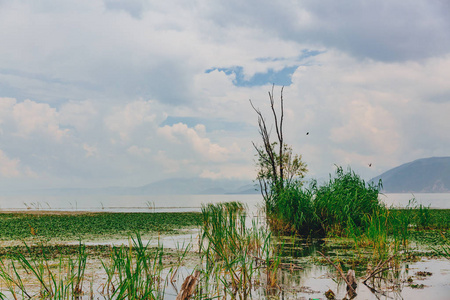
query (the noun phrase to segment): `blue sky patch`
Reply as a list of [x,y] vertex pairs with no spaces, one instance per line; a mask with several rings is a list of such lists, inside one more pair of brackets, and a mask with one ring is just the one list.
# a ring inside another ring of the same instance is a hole
[[[302,52],[299,56],[295,58],[295,61],[299,61],[303,60],[307,58],[316,56],[325,52],[325,51],[312,50],[306,49],[304,49],[300,52]],[[261,58],[256,58],[256,61],[261,62],[272,62],[283,61],[287,61],[290,59],[283,57],[259,57]]]
[[216,70],[223,72],[227,75],[235,74],[235,79],[233,80],[233,84],[239,87],[243,87],[260,86],[268,84],[272,84],[285,86],[289,86],[292,82],[291,78],[293,74],[298,67],[298,65],[286,67],[279,71],[274,71],[273,69],[269,69],[266,73],[256,73],[247,81],[244,77],[243,66],[238,66],[227,68],[212,68],[205,71],[205,73],[209,73]]

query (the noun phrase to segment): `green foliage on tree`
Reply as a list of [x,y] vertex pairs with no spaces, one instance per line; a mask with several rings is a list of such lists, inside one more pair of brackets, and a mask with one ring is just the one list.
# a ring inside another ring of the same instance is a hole
[[273,200],[276,199],[275,195],[283,192],[286,187],[297,186],[301,186],[303,177],[307,171],[307,166],[302,160],[301,155],[293,153],[292,147],[284,142],[283,128],[284,114],[284,109],[283,88],[281,89],[280,102],[278,113],[275,106],[274,91],[274,86],[272,86],[272,91],[268,91],[273,121],[276,135],[276,140],[272,142],[266,120],[260,110],[254,106],[250,100],[250,102],[258,117],[259,132],[262,140],[262,146],[257,146],[254,142],[253,144],[257,152],[257,178],[260,184],[261,191],[268,207],[269,208],[273,206]]

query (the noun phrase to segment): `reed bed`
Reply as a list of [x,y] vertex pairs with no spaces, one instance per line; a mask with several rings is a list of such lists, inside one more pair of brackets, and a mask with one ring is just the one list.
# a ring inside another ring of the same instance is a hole
[[[164,299],[166,286],[170,283],[174,284],[177,272],[183,264],[191,245],[184,245],[170,266],[164,258],[165,251],[162,245],[150,248],[149,243],[144,243],[139,233],[130,236],[129,246],[111,247],[108,251],[109,255],[101,259],[103,282],[96,282],[97,292],[93,290],[93,279],[89,280],[86,276],[86,263],[88,255],[85,247],[81,242],[73,256],[61,254],[58,258],[47,252],[47,248],[43,241],[39,250],[25,244],[28,253],[14,252],[3,258],[0,265],[0,278],[8,297],[0,293],[0,298],[29,299],[80,299],[84,297],[92,298],[94,294],[99,294],[106,299]],[[205,205],[202,209],[202,223],[198,253],[199,263],[195,269],[200,273],[199,283],[193,296],[196,299],[209,299],[217,297],[251,299],[252,289],[277,290],[279,273],[281,262],[281,248],[274,241],[270,232],[255,219],[249,228],[245,206],[240,203],[233,202],[213,205]]]
[[134,237],[130,237],[130,243],[129,247],[112,247],[110,262],[101,262],[107,275],[107,281],[103,285],[102,294],[106,294],[109,299],[163,299],[164,291],[164,287],[162,275],[164,268],[163,262],[164,248],[160,245],[150,251],[149,246],[149,242],[144,244],[139,233]]
[[202,276],[198,294],[207,297],[251,299],[251,292],[253,288],[263,286],[267,289],[277,288],[277,281],[281,257],[279,253],[279,246],[275,244],[271,234],[266,228],[258,226],[258,222],[254,220],[251,227],[246,227],[247,215],[243,204],[236,202],[229,203],[209,204],[202,207],[203,224],[200,245],[200,252],[202,264],[200,268]]
[[342,168],[338,167],[334,178],[330,178],[328,182],[320,186],[313,180],[308,188],[297,184],[286,185],[282,190],[278,189],[273,192],[270,197],[266,197],[266,209],[268,218],[274,232],[285,234],[295,234],[305,236],[323,237],[327,235],[345,235],[347,229],[364,229],[368,223],[366,219],[384,208],[378,199],[378,195],[381,185],[368,184],[350,169],[346,173]]
[[57,260],[47,255],[45,245],[41,245],[41,252],[39,256],[27,246],[29,252],[25,254],[17,252],[10,254],[8,258],[3,258],[0,262],[0,280],[2,288],[7,289],[0,292],[0,299],[94,299],[94,295],[100,296],[104,299],[164,299],[165,288],[169,278],[173,278],[174,274],[186,255],[186,251],[179,254],[176,260],[168,265],[164,249],[161,244],[156,247],[149,247],[150,242],[144,243],[139,233],[131,236],[129,246],[109,247],[109,257],[101,260],[102,273],[95,279],[86,275],[88,255],[85,244],[80,243],[75,257],[61,255]]
[[[73,299],[83,294],[87,256],[84,245],[80,243],[78,249],[76,259],[60,257],[58,261],[53,261],[48,258],[44,246],[40,257],[28,258],[23,253],[14,253],[8,262],[1,260],[0,267],[0,278],[5,285],[10,295],[15,299],[29,299],[33,298],[46,299]],[[1,299],[7,299],[5,295],[1,294]],[[27,249],[31,255],[31,249],[26,245]],[[29,283],[31,282],[38,283],[34,285]]]
[[378,197],[382,184],[367,183],[349,168],[346,172],[339,166],[334,176],[320,186],[314,181],[307,187],[297,184],[286,184],[283,189],[273,189],[272,193],[265,197],[265,206],[269,227],[276,235],[294,235],[306,238],[311,237],[321,238],[326,237],[338,237],[351,238],[356,249],[363,247],[370,247],[372,251],[374,260],[384,259],[401,251],[408,251],[408,246],[411,239],[418,240],[415,236],[422,236],[421,232],[437,230],[446,231],[450,226],[449,214],[442,210],[432,210],[428,207],[418,204],[413,198],[405,209],[386,208],[380,201]]

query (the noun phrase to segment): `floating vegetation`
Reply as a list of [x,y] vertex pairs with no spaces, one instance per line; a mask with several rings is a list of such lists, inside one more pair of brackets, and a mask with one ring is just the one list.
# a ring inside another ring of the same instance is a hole
[[16,213],[0,213],[0,240],[23,239],[30,238],[34,236],[42,238],[57,238],[61,240],[76,239],[85,239],[90,236],[111,236],[121,234],[126,236],[138,231],[142,233],[175,233],[181,229],[197,227],[200,223],[201,217],[201,213],[187,213],[84,213],[66,214],[42,213],[38,214]]

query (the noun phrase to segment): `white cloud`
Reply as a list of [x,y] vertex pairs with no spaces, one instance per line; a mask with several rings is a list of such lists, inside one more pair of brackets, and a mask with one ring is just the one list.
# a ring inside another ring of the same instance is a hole
[[14,177],[18,177],[22,174],[19,170],[20,164],[20,160],[18,159],[12,159],[8,158],[2,150],[0,150],[0,173],[2,177],[8,177],[6,178]]
[[95,119],[98,114],[97,110],[92,102],[93,101],[69,101],[61,106],[59,113],[60,124],[67,126],[71,126],[75,128],[79,131],[83,131],[87,130],[91,128]]
[[5,113],[10,115],[10,120],[14,123],[15,129],[14,134],[23,138],[27,138],[35,134],[41,134],[59,141],[68,134],[68,130],[60,128],[59,121],[59,115],[55,108],[50,107],[48,104],[35,102],[28,99],[22,102],[11,101],[13,99],[7,99],[7,105],[3,105],[0,109]]
[[147,101],[139,100],[130,103],[123,107],[115,107],[112,111],[112,113],[106,116],[104,120],[105,126],[110,130],[117,133],[123,141],[127,141],[130,139],[130,135],[137,127],[142,126],[146,124],[151,124],[155,121],[156,117],[152,110],[152,101]]
[[[32,171],[40,178],[52,178],[70,185],[76,177],[81,184],[135,182],[151,181],[166,176],[201,176],[213,178],[254,177],[252,141],[259,142],[256,117],[248,102],[249,98],[269,116],[267,93],[272,85],[242,87],[233,84],[236,74],[218,71],[217,68],[242,67],[242,75],[247,79],[259,72],[299,65],[292,77],[292,85],[285,87],[285,136],[296,152],[303,153],[312,174],[322,176],[333,170],[333,164],[351,164],[368,177],[404,162],[426,156],[447,155],[450,148],[448,115],[450,99],[450,50],[448,4],[420,0],[413,5],[397,0],[365,3],[301,1],[193,1],[158,2],[135,0],[131,2],[82,0],[74,1],[0,2],[0,39],[8,45],[0,48],[0,98],[0,113],[0,139],[4,164],[23,175]],[[219,120],[223,126],[213,128],[213,122],[195,126],[180,124],[158,128],[167,116],[200,120]],[[317,56],[308,56],[308,50],[316,51]],[[367,167],[368,160],[374,164],[372,168]]]
[[162,150],[159,150],[155,157],[155,163],[159,164],[162,168],[161,171],[165,174],[175,175],[179,172],[180,172],[182,167],[187,165],[190,162],[188,160],[174,159],[168,156],[166,152]]
[[144,147],[139,147],[135,145],[131,145],[127,150],[128,153],[135,156],[142,157],[143,157],[151,153],[151,149]]
[[[225,161],[229,155],[238,150],[236,145],[234,145],[230,148],[223,147],[215,143],[212,143],[209,138],[199,136],[199,134],[205,134],[205,129],[203,125],[198,125],[194,128],[190,128],[185,124],[179,123],[172,126],[165,126],[161,128],[158,128],[158,134],[162,137],[176,145],[184,145],[181,147],[188,147],[195,152],[198,159],[212,161],[212,162]],[[184,148],[184,151],[188,149]]]
[[[389,63],[356,59],[341,52],[329,51],[318,57],[318,64],[301,67],[293,74],[293,85],[285,89],[286,123],[287,141],[293,141],[294,149],[305,149],[304,156],[313,172],[321,169],[323,173],[335,163],[344,165],[349,164],[368,177],[375,176],[392,167],[421,157],[434,156],[445,156],[449,153],[443,148],[449,145],[448,141],[436,136],[444,136],[447,129],[444,112],[448,111],[450,97],[433,100],[435,94],[445,95],[450,92],[450,88],[443,83],[442,78],[450,78],[450,71],[448,71],[449,55],[420,62],[397,62]],[[372,161],[372,168],[366,167]],[[304,135],[309,130],[310,136]]]
[[[386,155],[391,155],[398,151],[402,142],[402,138],[398,133],[398,125],[395,119],[388,110],[380,106],[372,106],[366,99],[354,99],[343,103],[339,111],[342,117],[343,126],[338,125],[330,130],[330,140],[338,144],[348,147],[352,145],[364,154],[372,154],[376,152]],[[344,118],[347,114],[348,118]]]

